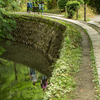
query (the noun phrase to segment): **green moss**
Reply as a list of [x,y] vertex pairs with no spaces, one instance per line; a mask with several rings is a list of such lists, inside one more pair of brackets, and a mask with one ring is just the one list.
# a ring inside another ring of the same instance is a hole
[[[25,20],[34,21],[40,23],[40,22],[52,27],[52,26],[56,28],[57,30],[61,30],[63,33],[65,30],[65,28],[61,29],[59,28],[61,27],[58,27],[60,23],[52,21],[49,17],[48,20],[46,17],[33,15],[26,15],[22,14],[24,15],[12,14],[15,18],[16,19],[22,20],[25,21]],[[63,24],[62,27],[64,27]],[[53,24],[54,22],[54,26]]]

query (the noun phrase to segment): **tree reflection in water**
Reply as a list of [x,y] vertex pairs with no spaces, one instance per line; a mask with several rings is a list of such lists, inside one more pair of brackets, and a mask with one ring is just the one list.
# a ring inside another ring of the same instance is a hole
[[27,66],[20,64],[16,63],[16,64],[13,62],[1,59],[0,58],[0,62],[2,62],[2,64],[0,64],[0,100],[19,100],[17,99],[22,100],[42,100],[42,99],[45,94],[46,93],[42,91],[44,90],[41,88],[41,81],[40,83],[42,75],[40,72],[36,71],[37,75],[38,73],[38,78],[36,83],[34,86],[32,83],[29,76],[28,71],[28,66]]

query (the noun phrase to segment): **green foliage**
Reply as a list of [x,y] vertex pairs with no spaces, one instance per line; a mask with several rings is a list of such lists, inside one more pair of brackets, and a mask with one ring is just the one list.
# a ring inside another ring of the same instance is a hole
[[52,3],[49,1],[47,1],[47,8],[50,10],[52,7]]
[[67,7],[68,17],[71,18],[74,16],[75,12],[77,7],[80,7],[80,3],[77,1],[68,1],[66,5]]
[[84,4],[84,0],[69,0],[72,1],[76,1],[80,2],[81,6],[82,5]]
[[[0,8],[0,41],[2,41],[3,39],[8,38],[8,39],[12,39],[13,40],[13,39],[10,33],[14,28],[16,28],[16,22],[14,21],[14,18],[6,12],[7,12],[4,7],[9,6],[7,4],[9,4],[10,2],[9,0],[5,0],[5,2],[2,1],[0,1],[0,6],[2,7]],[[0,56],[4,52],[4,49],[3,48],[2,49],[0,49]],[[1,48],[1,47],[0,48]]]
[[89,0],[84,0],[84,4],[88,3]]
[[18,4],[17,0],[16,1],[14,0],[3,0],[5,1],[2,0],[3,2],[2,1],[0,5],[7,11],[19,10],[21,8],[19,7],[18,6],[19,2]]
[[66,3],[70,0],[58,0],[58,2],[57,3],[60,9],[65,9]]
[[72,18],[75,14],[75,11],[71,9],[68,11],[67,9],[68,14],[68,18]]
[[50,10],[56,8],[57,6],[56,2],[58,1],[54,0],[47,0],[47,8]]
[[18,7],[18,3],[16,1],[12,1],[11,4],[11,9],[16,10],[21,9]]
[[5,50],[1,45],[0,48],[0,57]]
[[[16,27],[16,23],[13,19],[13,17],[8,14],[7,14],[5,10],[1,8],[0,11],[1,14],[0,15],[1,15],[0,18],[1,21],[0,22],[1,27],[0,30],[0,40],[3,40],[5,38],[12,39],[12,37],[10,33],[8,35],[8,32],[10,32]],[[8,17],[9,17],[9,18],[8,19]]]
[[78,0],[76,1],[80,2],[81,5],[84,5],[84,0]]
[[90,5],[95,8],[96,8],[96,10],[100,15],[100,0],[88,0],[88,5]]
[[16,64],[17,74],[18,79],[16,82],[15,77],[15,73],[14,64],[15,63],[4,60],[0,59],[0,61],[4,64],[2,65],[4,66],[0,65],[0,100],[42,100],[44,95],[45,95],[45,94],[42,89],[40,84],[40,80],[41,74],[38,72],[36,70],[36,73],[38,73],[38,78],[39,76],[37,83],[36,81],[36,85],[33,85],[29,77],[28,73],[27,66],[22,65],[20,64]]
[[65,9],[66,3],[69,1],[75,1],[76,3],[76,1],[80,2],[81,6],[82,4],[83,6],[84,2],[83,0],[58,0],[58,2],[57,2],[60,9]]

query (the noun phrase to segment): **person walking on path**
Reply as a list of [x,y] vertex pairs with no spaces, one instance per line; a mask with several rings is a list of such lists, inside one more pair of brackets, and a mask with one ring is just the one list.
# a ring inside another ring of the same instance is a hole
[[31,82],[32,80],[33,85],[35,85],[36,80],[37,82],[38,75],[36,75],[36,73],[34,69],[28,68],[28,72]]
[[46,4],[42,1],[44,0],[42,0],[41,3],[42,14],[44,11],[44,4]]
[[27,3],[27,13],[29,11],[31,14],[32,6],[32,0],[29,0]]
[[45,4],[43,0],[39,2],[39,13],[41,9],[43,14],[44,10],[44,4]]

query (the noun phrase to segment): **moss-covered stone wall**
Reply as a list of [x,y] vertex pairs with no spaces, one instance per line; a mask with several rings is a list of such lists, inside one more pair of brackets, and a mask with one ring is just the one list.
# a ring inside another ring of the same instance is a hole
[[63,25],[59,23],[46,19],[40,17],[24,16],[15,16],[17,28],[16,29],[12,31],[12,35],[15,41],[21,43],[32,46],[33,47],[44,55],[46,55],[48,59],[52,62],[54,61],[54,58],[58,58],[59,56],[59,49],[61,48],[61,44],[63,39],[63,32],[65,31],[66,27]]

